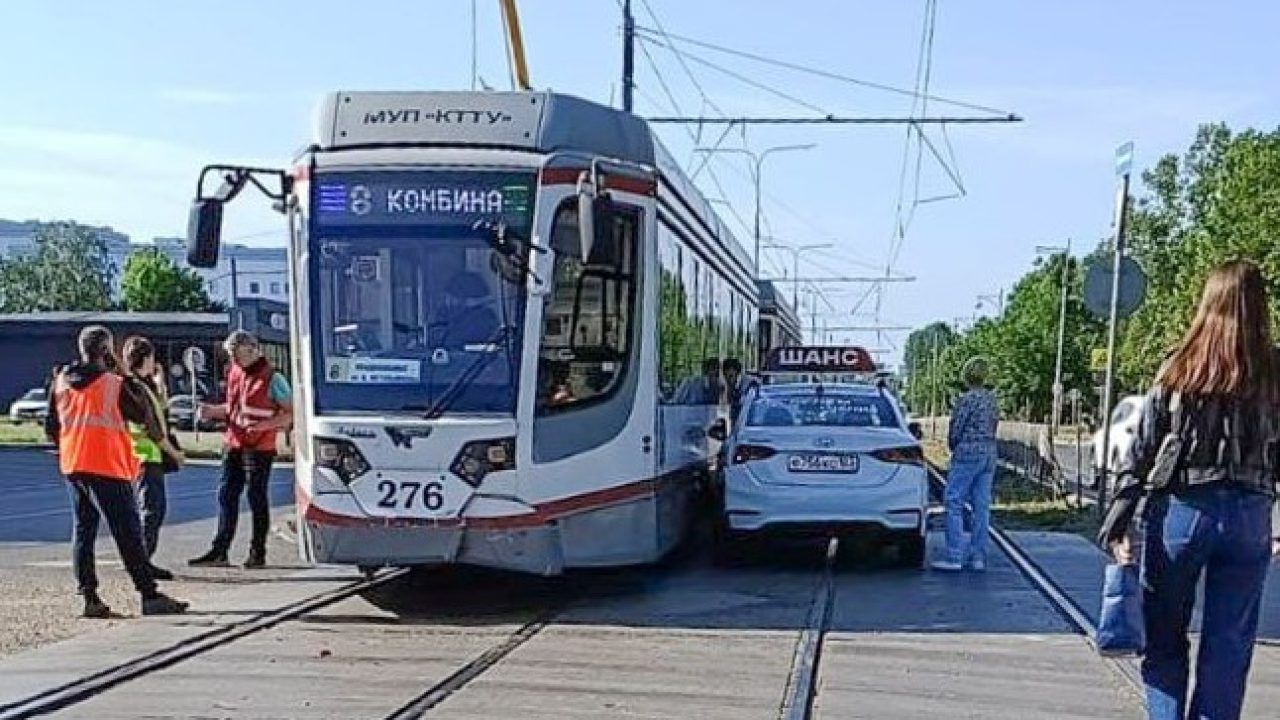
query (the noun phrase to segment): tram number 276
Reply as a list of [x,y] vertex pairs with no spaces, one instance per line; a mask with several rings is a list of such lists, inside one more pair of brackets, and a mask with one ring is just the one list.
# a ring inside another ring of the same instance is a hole
[[439,510],[444,504],[443,486],[441,482],[434,481],[423,483],[415,481],[407,481],[393,482],[389,480],[383,480],[378,485],[378,491],[382,496],[378,503],[379,507],[394,509],[398,508],[409,509],[419,502],[429,511]]

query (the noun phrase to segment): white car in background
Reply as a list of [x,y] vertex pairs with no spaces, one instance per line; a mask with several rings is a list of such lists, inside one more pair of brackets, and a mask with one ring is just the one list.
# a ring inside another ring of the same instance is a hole
[[871,385],[803,383],[763,386],[749,398],[741,423],[725,440],[721,482],[722,500],[718,530],[721,553],[730,558],[736,554],[735,546],[743,540],[764,535],[871,535],[895,544],[901,564],[921,568],[924,557],[929,481],[916,424],[908,422],[892,394]]
[[[1108,457],[1108,468],[1113,472],[1120,461],[1126,457],[1135,439],[1145,402],[1145,395],[1132,395],[1124,398],[1118,402],[1111,415],[1110,446]],[[1103,463],[1104,430],[1100,429],[1092,436],[1092,459],[1095,470],[1100,469]]]
[[20,398],[11,404],[9,410],[9,418],[15,424],[27,421],[42,421],[47,416],[49,409],[49,401],[46,390],[42,388],[34,388],[29,390]]

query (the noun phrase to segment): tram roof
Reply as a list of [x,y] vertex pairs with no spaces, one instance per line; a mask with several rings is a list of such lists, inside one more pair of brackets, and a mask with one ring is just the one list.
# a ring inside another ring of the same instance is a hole
[[323,151],[369,148],[423,146],[489,148],[521,150],[543,154],[562,153],[608,158],[655,168],[711,230],[726,243],[745,269],[754,267],[749,255],[646,122],[633,114],[573,96],[550,92],[378,91],[338,91],[325,96],[318,112],[315,149]]
[[761,312],[773,313],[788,322],[789,326],[799,329],[800,325],[799,317],[795,310],[778,289],[775,283],[769,280],[757,280],[756,284]]
[[341,92],[328,94],[320,107],[316,141],[321,149],[395,145],[424,145],[482,146],[528,150],[541,153],[572,152],[604,156],[653,167],[657,165],[653,134],[647,124],[635,115],[572,96],[546,92],[373,91]]

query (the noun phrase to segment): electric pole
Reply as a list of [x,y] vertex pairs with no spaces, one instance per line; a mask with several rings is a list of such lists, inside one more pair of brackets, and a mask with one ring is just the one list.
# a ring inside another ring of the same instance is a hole
[[634,18],[631,9],[631,0],[625,0],[623,6],[623,76],[622,80],[623,102],[623,110],[629,113],[633,112],[634,70],[634,50],[635,28]]

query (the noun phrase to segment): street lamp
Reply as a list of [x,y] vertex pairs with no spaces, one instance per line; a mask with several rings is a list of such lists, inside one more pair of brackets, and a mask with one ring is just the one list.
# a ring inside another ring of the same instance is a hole
[[780,152],[809,150],[815,148],[816,144],[805,144],[772,146],[758,153],[744,148],[720,148],[716,147],[708,148],[703,147],[695,148],[695,152],[712,154],[717,153],[733,153],[747,155],[752,161],[752,176],[755,194],[754,225],[753,233],[754,241],[754,254],[753,258],[758,277],[759,273],[761,241],[760,228],[761,219],[762,169],[764,161],[769,155]]
[[1055,438],[1061,413],[1063,395],[1062,372],[1065,336],[1066,309],[1067,305],[1070,267],[1070,252],[1071,244],[1069,239],[1065,246],[1037,246],[1035,250],[1037,255],[1062,253],[1063,257],[1063,265],[1061,277],[1061,292],[1057,349],[1052,395],[1052,413],[1050,421],[1050,435]]
[[763,247],[787,251],[791,254],[793,263],[793,271],[792,282],[793,288],[792,299],[793,307],[798,307],[799,269],[799,261],[800,255],[807,251],[814,250],[831,248],[834,244],[829,243],[821,243],[809,244],[801,246],[792,246],[783,244],[771,243],[763,245]]
[[[998,294],[978,294],[975,306],[975,311],[981,309],[985,304],[990,303],[995,304],[997,308],[997,316],[1002,315],[1004,308],[1004,292],[1002,288]],[[975,323],[976,321],[976,313],[975,315]]]

